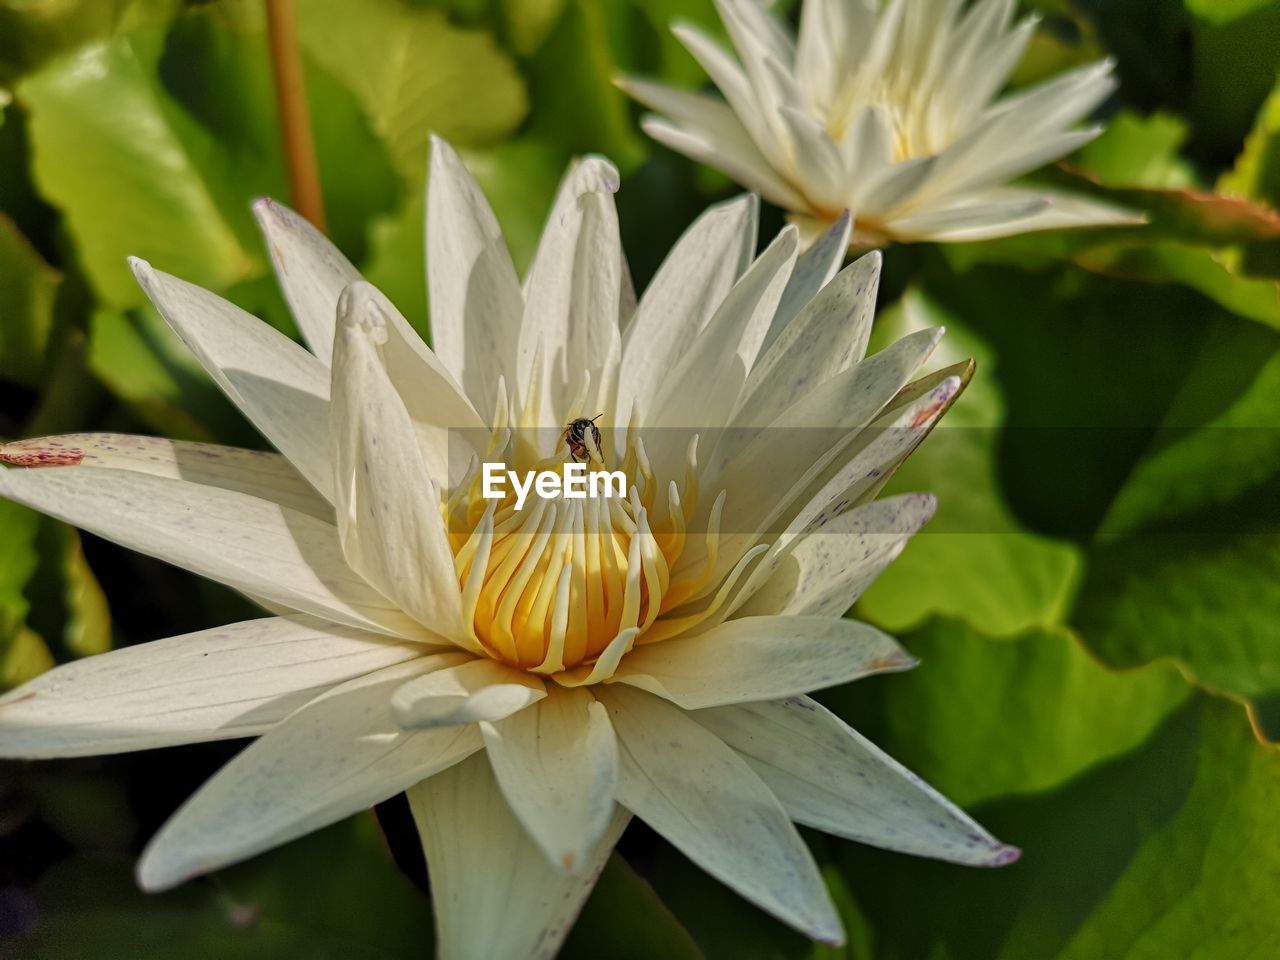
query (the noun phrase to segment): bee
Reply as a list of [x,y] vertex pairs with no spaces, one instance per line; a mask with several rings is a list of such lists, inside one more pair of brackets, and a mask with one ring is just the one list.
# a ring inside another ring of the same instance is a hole
[[563,442],[567,445],[575,461],[580,462],[588,462],[591,457],[590,449],[587,444],[588,432],[597,452],[601,447],[601,435],[594,422],[604,414],[599,414],[590,419],[582,418],[576,419],[567,425],[562,438]]

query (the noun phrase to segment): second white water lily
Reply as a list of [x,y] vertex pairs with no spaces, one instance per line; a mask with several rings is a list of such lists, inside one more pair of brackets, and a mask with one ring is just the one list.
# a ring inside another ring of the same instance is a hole
[[1074,128],[1113,88],[1109,61],[1086,66],[1024,91],[998,99],[1035,28],[1034,18],[1013,25],[1014,0],[804,0],[797,37],[757,0],[715,0],[738,59],[697,27],[678,23],[673,31],[707,72],[723,98],[678,90],[637,78],[622,83],[633,96],[661,114],[643,121],[647,132],[674,149],[723,170],[785,209],[812,236],[848,208],[856,213],[855,242],[978,240],[1042,229],[1141,222],[1141,217],[1107,204],[1044,189],[1010,186],[1008,182],[1068,154],[1098,135],[1101,127]]
[[[820,941],[841,941],[839,917],[793,821],[902,852],[991,867],[1017,855],[803,693],[914,664],[891,638],[841,615],[933,512],[929,495],[872,499],[962,388],[966,367],[913,380],[941,333],[925,330],[865,358],[880,260],[874,254],[838,271],[850,231],[847,217],[802,256],[795,227],[783,231],[757,259],[754,198],[711,209],[681,239],[637,304],[622,254],[613,199],[618,174],[603,160],[585,160],[566,177],[527,279],[519,283],[490,207],[452,149],[433,145],[427,237],[434,351],[320,234],[271,202],[257,208],[285,294],[312,352],[214,295],[138,262],[134,270],[155,305],[220,386],[281,454],[104,434],[43,438],[4,446],[3,495],[238,589],[277,615],[128,648],[61,667],[0,699],[0,756],[51,757],[117,752],[224,738],[258,737],[182,807],[151,841],[138,868],[142,886],[158,891],[295,838],[407,790],[430,868],[443,957],[540,958],[554,954],[629,817],[639,816],[697,864],[770,913]],[[591,458],[627,475],[627,498],[540,497],[525,506],[482,496],[480,470],[450,452],[451,437],[482,435],[485,458],[523,473],[574,459],[561,430],[576,418],[599,420],[601,434],[582,433]]]

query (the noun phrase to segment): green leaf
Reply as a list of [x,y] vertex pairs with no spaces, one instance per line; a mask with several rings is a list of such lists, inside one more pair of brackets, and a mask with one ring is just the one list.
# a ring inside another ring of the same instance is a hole
[[1227,23],[1274,3],[1274,0],[1185,0],[1186,8],[1197,16],[1212,22],[1222,24]]
[[251,431],[155,311],[148,306],[129,315],[99,310],[90,317],[90,341],[89,364],[93,373],[146,424],[157,433],[174,439],[238,441],[243,445],[253,445]]
[[1264,490],[1280,476],[1280,335],[1256,327],[1226,323],[1215,326],[1147,449],[1116,496],[1100,529],[1103,534],[1113,536],[1176,525],[1180,519],[1215,513],[1253,491]]
[[501,7],[506,23],[506,32],[512,48],[517,55],[527,56],[537,51],[555,25],[570,0],[501,0]]
[[111,617],[107,599],[84,555],[80,536],[74,528],[58,523],[59,532],[64,542],[61,565],[63,588],[63,603],[66,614],[66,620],[62,636],[62,646],[74,657],[90,656],[105,652],[112,647]]
[[11,220],[0,213],[0,357],[0,377],[34,387],[39,384],[45,364],[45,351],[53,321],[54,303],[62,276],[41,258]]
[[505,137],[519,125],[528,109],[525,87],[510,58],[483,32],[453,26],[441,12],[414,8],[398,0],[366,0],[356,6],[342,0],[307,0],[299,5],[299,35],[305,51],[349,89],[363,105],[374,131],[381,138],[401,175],[414,184],[424,177],[429,132],[435,132],[460,146],[490,143]]
[[[1103,543],[1094,551],[1073,621],[1092,648],[1109,662],[1125,666],[1173,657],[1184,663],[1199,682],[1262,703],[1263,713],[1259,720],[1267,737],[1280,740],[1280,645],[1274,627],[1280,620],[1280,597],[1274,587],[1280,577],[1280,536],[1273,532],[1243,533],[1237,525],[1236,532],[1147,534]],[[1274,504],[1274,484],[1266,498]]]
[[955,802],[967,808],[1000,797],[1037,793],[1060,787],[1100,763],[1138,747],[1191,690],[1176,669],[1166,664],[1127,673],[1116,673],[1090,657],[1070,631],[1063,628],[1033,630],[1010,640],[994,640],[955,620],[940,619],[901,640],[923,662],[915,671],[873,685],[853,684],[821,697],[862,731]]
[[1275,280],[1246,276],[1240,248],[1211,249],[1170,242],[1157,242],[1144,245],[1120,245],[1086,251],[1076,258],[1081,265],[1102,274],[1151,283],[1178,283],[1198,291],[1232,312],[1280,330],[1280,285]]
[[640,135],[631,119],[631,106],[627,97],[612,84],[620,69],[614,46],[626,42],[627,11],[616,4],[604,4],[590,0],[570,0],[569,6],[529,66],[531,98],[534,107],[528,126],[530,134],[553,142],[575,153],[604,152],[625,174],[640,164],[650,149],[648,141]]
[[8,80],[33,69],[52,57],[69,52],[82,45],[147,25],[167,21],[181,9],[181,0],[62,0],[58,2],[24,2],[20,0],[0,6],[0,80]]
[[563,960],[593,960],[606,951],[611,960],[643,960],[660,957],[664,960],[701,960],[703,955],[692,938],[646,881],[636,874],[618,854],[614,853],[610,858],[560,954]]
[[156,68],[164,36],[152,29],[86,48],[72,57],[56,61],[18,86],[18,95],[29,112],[36,184],[45,198],[63,211],[90,280],[102,301],[120,307],[136,305],[144,299],[127,266],[126,257],[134,254],[202,286],[218,289],[263,270],[261,255],[245,248],[222,214],[192,155],[198,132],[183,118],[157,83]]
[[148,897],[137,890],[129,861],[80,856],[56,865],[45,874],[35,892],[42,914],[31,937],[21,942],[23,957],[38,960],[75,956],[87,960],[108,960],[128,956],[179,956],[189,960],[219,960],[232,956],[246,960],[420,960],[431,944],[430,908],[424,896],[399,875],[382,845],[371,817],[363,814],[218,874],[212,881],[192,883],[170,893]]
[[9,501],[0,501],[0,587],[0,690],[17,686],[53,666],[53,659],[40,636],[25,623],[30,604],[26,596],[26,589],[40,562],[35,543],[41,517],[31,510]]
[[1102,182],[1112,186],[1177,187],[1191,186],[1195,180],[1190,166],[1177,155],[1187,135],[1187,124],[1169,113],[1156,113],[1147,117],[1128,111],[1123,111],[1110,119],[1104,132],[1081,150],[1077,158],[1079,164]]
[[1234,167],[1220,178],[1217,188],[1223,193],[1246,197],[1265,202],[1274,207],[1280,207],[1280,83],[1273,90],[1259,114]]
[[1248,10],[1241,0],[1213,4],[1228,10],[1230,14],[1209,18],[1198,16],[1193,19],[1190,39],[1191,61],[1189,75],[1194,78],[1187,110],[1204,152],[1223,162],[1230,162],[1276,82],[1280,53],[1280,3],[1273,0],[1263,3],[1250,3]]
[[[262,195],[290,201],[262,7],[256,3],[244,12],[218,6],[196,11],[178,20],[168,34],[158,69],[166,90],[206,135],[212,146],[198,158],[207,183],[219,191],[219,205],[247,248],[257,251],[262,243],[250,213],[251,202]],[[372,131],[356,96],[309,58],[304,58],[304,77],[329,235],[355,261],[366,255],[366,227],[371,217],[393,208],[399,196],[398,179],[385,148]]]
[[[1280,826],[1274,816],[1274,799],[1280,784],[1280,753],[1253,740],[1235,705],[1199,695],[1167,720],[1140,749],[1090,771],[1055,792],[989,804],[976,812],[986,827],[1023,849],[1022,861],[997,871],[979,871],[890,855],[842,844],[840,863],[864,914],[874,923],[875,956],[891,960],[931,957],[980,957],[1007,960],[1150,960],[1173,957],[1212,960],[1246,960],[1271,954],[1280,941],[1273,904],[1280,891]],[[1022,732],[1010,723],[1001,737],[971,745],[975,764],[1017,740]],[[1109,718],[1072,712],[1058,717],[1087,727]],[[1003,709],[993,698],[984,709],[989,714]]]
[[1071,545],[1048,540],[1024,529],[1006,507],[997,475],[996,455],[1005,404],[991,369],[991,348],[915,290],[909,292],[896,310],[884,312],[877,320],[873,349],[917,329],[944,324],[948,331],[930,365],[942,367],[973,355],[980,371],[939,427],[897,473],[886,492],[930,491],[939,499],[937,514],[861,598],[856,613],[894,632],[910,629],[937,613],[963,617],[987,633],[1006,634],[1062,619],[1079,569],[1078,551]]

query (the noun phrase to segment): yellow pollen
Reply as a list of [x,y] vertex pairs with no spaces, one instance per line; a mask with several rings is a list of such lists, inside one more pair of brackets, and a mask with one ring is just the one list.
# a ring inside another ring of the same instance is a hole
[[[607,657],[617,656],[617,647],[667,638],[711,617],[724,600],[709,583],[716,561],[720,509],[714,509],[700,538],[686,529],[698,502],[696,443],[691,445],[682,482],[657,483],[640,440],[630,437],[620,467],[627,479],[627,496],[541,497],[531,492],[520,510],[509,483],[501,499],[484,499],[481,473],[475,467],[443,507],[463,596],[464,618],[477,648],[499,661],[542,674],[583,673],[617,641]],[[517,441],[506,427],[495,430],[486,461],[502,463],[522,476],[530,470],[557,470],[573,457],[563,446],[555,455],[536,460],[525,439]],[[706,556],[678,576],[673,573],[678,561],[695,542]],[[675,608],[705,600],[696,611]]]

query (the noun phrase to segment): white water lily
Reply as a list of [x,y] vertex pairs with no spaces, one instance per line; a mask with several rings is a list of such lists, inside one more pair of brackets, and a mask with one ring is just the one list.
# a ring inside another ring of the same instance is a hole
[[705,70],[724,98],[684,91],[637,78],[619,81],[631,95],[660,114],[643,120],[645,131],[671,148],[724,171],[782,208],[811,237],[847,209],[856,212],[855,243],[871,246],[889,241],[967,241],[1053,228],[1140,223],[1143,218],[1110,205],[1049,190],[1008,185],[1010,181],[1074,151],[1101,133],[1101,126],[1073,129],[1114,88],[1109,60],[1076,69],[1037,86],[998,99],[1035,28],[1035,17],[1012,24],[1015,0],[889,0],[804,0],[798,35],[755,0],[715,0],[738,57],[689,23],[673,25],[674,33]]
[[[750,196],[710,210],[681,238],[637,304],[622,253],[613,198],[618,173],[604,160],[586,159],[567,175],[522,288],[488,203],[449,145],[433,144],[426,234],[434,351],[329,242],[293,213],[266,201],[256,208],[285,294],[312,352],[214,295],[136,261],[135,273],[161,315],[279,454],[118,435],[90,434],[20,441],[1,448],[3,495],[242,591],[277,615],[130,647],[61,666],[0,699],[0,756],[37,758],[100,754],[227,738],[257,737],[183,806],[149,843],[137,871],[143,888],[158,891],[263,851],[406,791],[430,866],[441,956],[457,958],[548,957],[556,951],[620,833],[633,814],[741,895],[815,939],[840,942],[841,922],[794,822],[886,848],[971,865],[1001,865],[1017,855],[804,693],[914,664],[887,635],[841,615],[934,510],[927,494],[870,501],[959,391],[966,371],[941,371],[912,382],[941,333],[923,330],[864,360],[880,262],[874,253],[838,272],[850,230],[847,218],[803,256],[790,226],[756,259],[756,203]],[[474,470],[463,476],[447,446],[457,429],[490,437],[489,457],[515,467],[566,459],[557,427],[541,449],[531,428],[601,414],[597,455],[628,472],[627,499],[498,501],[478,497]]]

